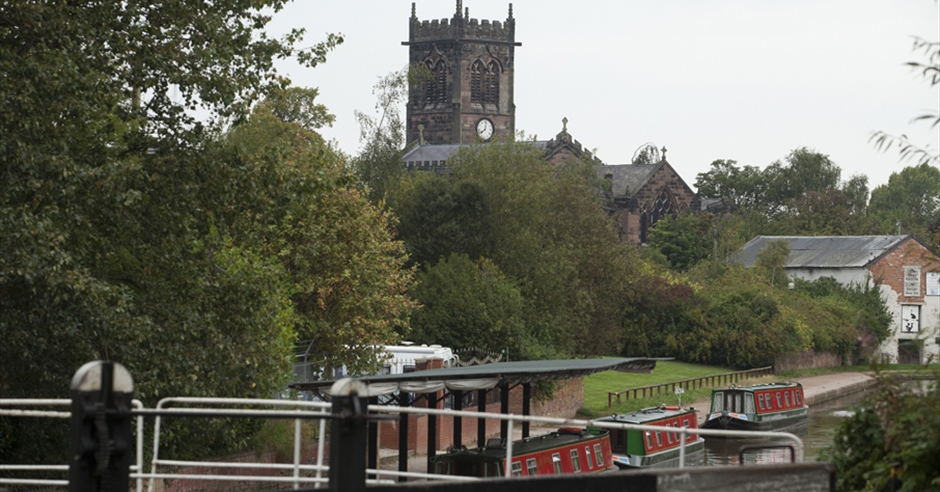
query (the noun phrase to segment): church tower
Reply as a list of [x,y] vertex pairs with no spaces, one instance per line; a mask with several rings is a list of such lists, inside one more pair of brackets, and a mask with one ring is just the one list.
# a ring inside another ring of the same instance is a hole
[[514,48],[521,45],[514,40],[514,22],[511,3],[506,22],[473,19],[469,18],[469,8],[462,11],[462,0],[457,0],[454,18],[419,22],[413,2],[408,41],[401,43],[409,47],[409,59],[411,64],[421,63],[428,67],[431,77],[414,87],[409,93],[406,121],[406,139],[408,144],[419,141],[424,144],[468,144],[477,141],[501,140],[515,133],[515,108],[513,96]]

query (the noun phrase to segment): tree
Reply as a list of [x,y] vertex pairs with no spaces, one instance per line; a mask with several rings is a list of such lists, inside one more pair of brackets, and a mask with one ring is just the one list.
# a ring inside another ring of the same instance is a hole
[[450,176],[442,176],[435,173],[418,173],[411,182],[407,198],[401,193],[391,205],[400,215],[399,236],[405,241],[412,262],[419,265],[426,263],[433,265],[440,259],[454,253],[463,253],[475,260],[491,253],[492,249],[490,232],[492,227],[490,223],[494,218],[486,199],[486,193],[478,183],[452,180]]
[[766,199],[768,216],[773,218],[787,210],[787,206],[790,201],[798,199],[810,192],[823,192],[839,188],[841,169],[832,162],[827,155],[816,152],[805,147],[801,147],[792,151],[783,161],[776,161],[763,171],[763,189]]
[[[886,151],[895,146],[898,150],[901,162],[914,157],[918,165],[929,164],[940,166],[940,152],[931,149],[929,144],[923,148],[914,143],[910,142],[906,135],[894,136],[881,131],[872,132],[869,141],[874,143],[876,149]],[[926,62],[914,61],[905,64],[915,71],[919,71],[922,77],[929,81],[931,87],[940,85],[940,41],[932,42],[919,38],[914,38],[913,51],[922,51],[926,56]],[[937,127],[940,123],[940,111],[923,114],[913,120],[930,122],[931,128]]]
[[440,258],[456,253],[467,254],[471,260],[487,258],[517,287],[524,301],[525,344],[517,352],[521,359],[616,353],[620,345],[623,285],[633,266],[631,252],[620,242],[615,227],[601,207],[594,167],[578,160],[557,165],[546,162],[540,150],[527,141],[468,146],[448,161],[450,176],[434,177],[419,173],[407,176],[397,194],[389,197],[389,204],[402,216],[399,231],[409,250],[414,252],[427,273]]
[[[219,2],[91,2],[72,4],[15,1],[0,4],[0,97],[5,101],[0,118],[0,236],[0,330],[5,336],[0,352],[0,376],[6,397],[64,397],[70,377],[81,363],[98,358],[122,361],[135,376],[137,396],[149,403],[170,394],[260,397],[282,388],[289,373],[293,322],[288,294],[281,282],[281,265],[251,244],[240,243],[234,225],[247,223],[242,203],[258,203],[263,196],[237,172],[241,163],[213,142],[222,122],[242,122],[253,102],[287,83],[273,69],[274,60],[294,55],[310,67],[324,61],[326,53],[343,39],[332,35],[309,50],[295,51],[303,31],[294,31],[281,40],[271,40],[263,33],[270,14],[285,3],[279,0],[251,3],[223,0]],[[220,451],[243,442],[245,428],[208,425],[202,433],[170,439],[171,452],[181,456]],[[63,450],[4,448],[2,452],[16,454],[19,460],[42,456],[44,462]],[[198,122],[187,111],[200,107],[210,111],[206,121]]]
[[901,224],[902,230],[917,234],[923,237],[928,237],[931,224],[940,214],[940,169],[924,163],[919,165],[907,167],[896,173],[892,173],[887,184],[876,187],[872,192],[869,207],[869,214],[878,224],[880,233],[896,234],[897,222]]
[[659,250],[669,261],[673,268],[680,271],[686,271],[700,261],[709,257],[712,252],[712,223],[711,216],[706,214],[683,214],[674,218],[668,217],[657,222],[650,231],[649,247]]
[[404,146],[412,142],[405,142],[405,129],[400,113],[399,106],[408,99],[408,91],[431,78],[431,72],[424,63],[416,63],[399,72],[393,72],[381,78],[374,86],[373,93],[378,96],[375,108],[376,115],[372,116],[359,111],[354,112],[360,127],[360,140],[362,148],[357,156],[351,161],[351,166],[363,184],[368,187],[368,194],[371,200],[376,203],[385,198],[390,188],[396,184],[404,172],[402,159]]
[[745,166],[738,168],[734,160],[720,160],[712,161],[710,171],[697,175],[695,185],[702,197],[721,198],[734,209],[747,208],[763,203],[765,189],[760,169],[753,166]]
[[[266,99],[244,124],[236,126],[226,137],[226,145],[233,148],[250,169],[242,171],[251,181],[236,186],[248,188],[243,195],[261,194],[261,199],[243,213],[251,218],[236,231],[244,241],[255,244],[269,257],[279,259],[286,275],[285,281],[294,308],[297,335],[302,339],[313,341],[324,367],[344,365],[354,374],[373,372],[380,366],[383,345],[395,343],[408,329],[408,318],[415,305],[406,294],[412,283],[414,271],[404,267],[407,257],[402,243],[391,236],[395,218],[370,203],[354,185],[354,180],[339,155],[323,142],[322,137],[297,123],[280,119]],[[311,107],[312,99],[299,108],[285,104],[283,109],[301,121],[312,121],[307,109]],[[274,101],[283,105],[283,98]]]
[[831,445],[824,454],[824,459],[832,463],[836,469],[836,491],[875,490],[915,491],[933,490],[940,486],[940,469],[935,465],[940,451],[940,375],[934,369],[924,394],[882,374],[878,375],[879,382],[871,396],[865,399],[839,427]]
[[518,288],[499,269],[492,261],[483,258],[473,261],[466,255],[455,253],[443,259],[434,266],[419,273],[417,286],[413,289],[413,295],[423,306],[412,318],[413,333],[412,337],[416,342],[497,351],[507,348],[513,353],[521,354],[530,343],[526,338],[524,319],[524,300]]
[[770,285],[775,285],[778,278],[786,281],[787,277],[785,269],[786,261],[790,251],[787,242],[781,238],[777,240],[767,243],[761,251],[757,255],[755,262],[755,266],[763,272]]

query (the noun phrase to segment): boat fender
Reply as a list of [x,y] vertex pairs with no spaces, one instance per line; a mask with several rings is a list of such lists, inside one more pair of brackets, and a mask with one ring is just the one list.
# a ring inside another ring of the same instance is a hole
[[679,410],[679,407],[677,406],[663,406],[662,408],[666,410]]
[[564,434],[581,434],[582,430],[581,428],[573,427],[563,427],[565,428],[560,428],[558,432]]

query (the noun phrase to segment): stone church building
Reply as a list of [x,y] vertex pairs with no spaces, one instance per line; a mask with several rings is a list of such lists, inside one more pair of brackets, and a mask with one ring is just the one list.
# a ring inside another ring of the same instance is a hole
[[[425,64],[431,76],[410,92],[406,113],[406,138],[408,143],[402,160],[407,169],[445,172],[447,160],[459,150],[460,146],[474,143],[503,141],[515,135],[514,72],[515,48],[522,45],[515,40],[515,21],[510,3],[506,21],[478,20],[470,17],[461,0],[456,0],[456,12],[451,19],[418,20],[414,2],[409,25],[409,39],[402,44],[409,47],[410,64]],[[619,223],[623,240],[635,244],[646,243],[649,229],[661,218],[700,209],[700,200],[667,160],[663,148],[659,162],[651,164],[606,164],[591,154],[567,132],[567,119],[563,119],[562,129],[552,140],[535,142],[549,162],[559,163],[568,158],[590,158],[596,163],[598,176],[606,181],[607,208]]]

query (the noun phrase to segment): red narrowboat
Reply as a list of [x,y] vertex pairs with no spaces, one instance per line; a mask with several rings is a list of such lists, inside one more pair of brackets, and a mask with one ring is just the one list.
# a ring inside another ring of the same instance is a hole
[[[611,459],[609,432],[601,429],[562,428],[555,432],[514,441],[512,450],[511,475],[515,477],[599,472],[615,468]],[[432,458],[434,474],[481,477],[505,477],[506,450],[504,441],[497,438],[489,440],[484,448],[468,449],[462,446]]]
[[[611,443],[614,464],[622,468],[654,468],[677,467],[680,453],[680,435],[669,432],[657,432],[631,429],[627,430],[611,429]],[[596,419],[599,422],[610,422],[678,428],[697,429],[696,409],[682,409],[677,406],[663,406]],[[699,435],[689,434],[685,440],[685,466],[701,465],[704,458],[704,439]]]
[[726,388],[713,389],[709,416],[701,428],[714,429],[765,431],[792,431],[807,427],[809,409],[805,402],[802,384],[794,382],[785,382],[741,387],[733,385]]

